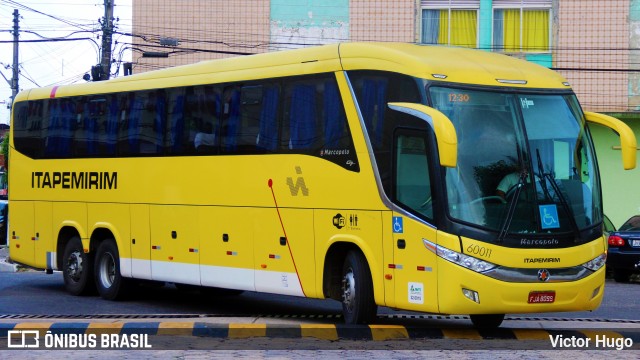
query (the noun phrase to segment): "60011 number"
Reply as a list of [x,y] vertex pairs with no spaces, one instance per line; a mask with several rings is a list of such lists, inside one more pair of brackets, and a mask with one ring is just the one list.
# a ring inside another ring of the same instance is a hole
[[478,255],[482,257],[491,258],[492,249],[483,246],[477,245],[469,245],[465,251],[469,254]]

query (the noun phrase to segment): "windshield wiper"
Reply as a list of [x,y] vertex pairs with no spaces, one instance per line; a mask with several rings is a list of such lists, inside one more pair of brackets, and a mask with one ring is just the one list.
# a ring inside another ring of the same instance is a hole
[[497,243],[501,243],[504,239],[510,226],[516,209],[516,205],[526,181],[527,173],[526,169],[522,161],[520,165],[521,170],[518,182],[515,186],[514,192],[508,204],[508,209],[507,214],[503,223],[499,234],[497,239]]
[[537,163],[538,169],[539,177],[541,180],[540,184],[542,188],[546,201],[553,202],[553,199],[546,185],[546,180],[545,182],[546,175],[544,172],[544,168],[542,163],[540,154],[539,149],[536,148]]
[[569,218],[569,222],[571,227],[574,231],[575,237],[573,242],[578,242],[579,236],[579,228],[576,221],[572,210],[567,201],[565,197],[561,191],[555,179],[550,172],[545,174],[543,167],[539,151],[539,149],[536,149],[536,153],[538,165],[538,170],[540,174],[541,182],[541,186],[547,200],[555,203],[546,185],[547,179],[552,187],[555,194],[556,194],[560,204],[565,211]]

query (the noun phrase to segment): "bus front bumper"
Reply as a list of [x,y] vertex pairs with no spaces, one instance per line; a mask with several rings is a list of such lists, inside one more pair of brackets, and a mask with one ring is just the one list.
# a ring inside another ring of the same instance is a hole
[[604,295],[605,273],[604,267],[579,280],[574,281],[554,282],[553,278],[554,268],[542,269],[547,270],[551,275],[547,281],[531,282],[510,282],[498,280],[462,267],[445,260],[439,259],[438,295],[439,301],[439,312],[449,314],[496,314],[519,313],[534,313],[595,310],[600,304]]

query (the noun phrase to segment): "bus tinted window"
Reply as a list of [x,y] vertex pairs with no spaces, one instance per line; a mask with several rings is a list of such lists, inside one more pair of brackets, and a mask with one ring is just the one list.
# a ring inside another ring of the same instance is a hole
[[360,171],[348,127],[345,112],[334,76],[332,75],[263,80],[258,82],[195,86],[26,101],[16,104],[15,143],[19,151],[32,158],[75,158],[159,156],[177,156],[225,154],[301,153],[321,157],[353,171]]
[[349,71],[349,77],[354,89],[362,117],[366,127],[370,142],[373,148],[376,161],[383,186],[387,194],[391,194],[391,148],[392,134],[400,113],[390,111],[387,104],[391,102],[402,102],[421,103],[421,91],[415,79],[405,75],[379,71]]

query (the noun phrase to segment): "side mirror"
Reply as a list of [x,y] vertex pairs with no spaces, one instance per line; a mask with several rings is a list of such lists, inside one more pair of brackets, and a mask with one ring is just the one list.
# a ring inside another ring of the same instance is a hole
[[390,109],[408,114],[421,119],[428,123],[430,127],[434,130],[436,136],[440,162],[441,165],[447,167],[457,167],[457,137],[454,125],[448,117],[436,109],[421,104],[411,103],[388,103]]
[[585,118],[588,122],[598,124],[609,128],[616,132],[620,137],[623,168],[627,170],[636,168],[637,144],[635,135],[630,127],[623,122],[613,117],[599,113],[589,112],[584,112]]

